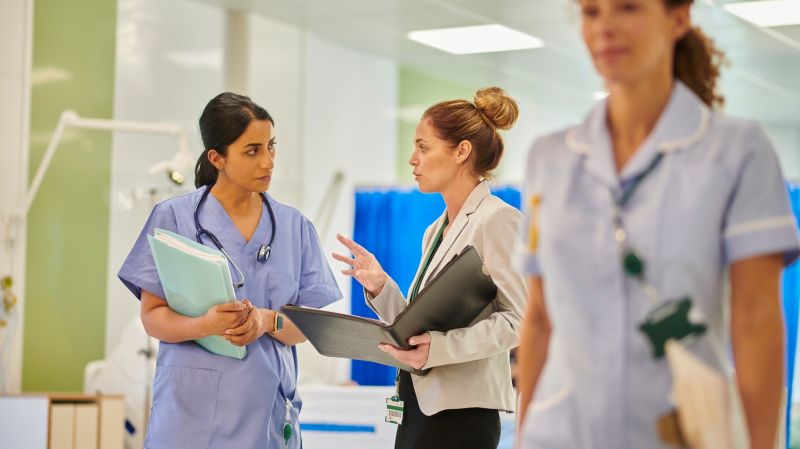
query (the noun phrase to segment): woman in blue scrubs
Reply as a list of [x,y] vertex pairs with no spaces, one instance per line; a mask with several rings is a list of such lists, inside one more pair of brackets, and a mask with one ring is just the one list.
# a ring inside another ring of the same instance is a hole
[[[118,276],[141,302],[141,319],[148,334],[161,340],[153,388],[153,405],[145,443],[146,449],[224,449],[302,448],[298,425],[301,402],[296,390],[297,360],[295,345],[306,340],[296,327],[277,312],[285,303],[320,308],[342,297],[324,256],[314,226],[299,211],[277,202],[266,193],[273,174],[276,151],[274,122],[269,113],[246,97],[226,92],[209,101],[199,122],[205,150],[196,164],[196,191],[169,199],[155,206]],[[227,253],[238,301],[212,307],[205,315],[195,318],[179,315],[168,307],[146,238],[157,228],[170,230]],[[192,341],[210,335],[220,335],[237,345],[248,347],[246,358],[239,360],[210,353]]]
[[[715,91],[721,55],[690,19],[691,0],[580,0],[583,38],[598,73],[610,93],[581,124],[539,139],[529,153],[524,190],[526,224],[518,264],[529,277],[530,293],[518,357],[522,448],[647,449],[673,447],[657,427],[670,424],[672,376],[662,351],[664,338],[674,337],[703,362],[724,374],[730,373],[729,349],[731,345],[751,449],[774,449],[784,369],[783,330],[779,290],[780,270],[798,256],[798,236],[776,154],[760,126],[750,121],[731,118],[717,111],[723,100]],[[729,275],[730,300],[722,293],[726,271]]]

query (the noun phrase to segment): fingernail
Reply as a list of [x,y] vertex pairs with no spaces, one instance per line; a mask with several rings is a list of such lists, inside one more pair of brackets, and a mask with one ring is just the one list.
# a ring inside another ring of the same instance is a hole
[[382,345],[378,345],[378,347],[381,351],[386,352],[386,350]]

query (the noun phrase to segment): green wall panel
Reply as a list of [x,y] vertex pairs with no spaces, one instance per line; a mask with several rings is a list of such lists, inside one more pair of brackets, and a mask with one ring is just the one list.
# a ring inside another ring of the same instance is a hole
[[[90,361],[104,357],[106,278],[107,274],[111,137],[110,132],[71,130],[65,134],[28,215],[22,386],[23,391],[66,391],[82,389],[84,366]],[[111,118],[113,111],[116,15],[116,2],[105,0],[38,0],[34,3],[33,74],[31,105],[31,129],[30,180],[34,176],[62,110],[71,108],[84,117]]]
[[397,178],[399,183],[413,182],[412,172],[408,162],[414,147],[413,141],[416,127],[423,112],[430,106],[441,101],[455,99],[465,99],[471,101],[478,88],[458,84],[448,80],[429,76],[401,66],[399,79],[398,100],[399,115],[397,131],[398,137],[397,165],[398,169]]

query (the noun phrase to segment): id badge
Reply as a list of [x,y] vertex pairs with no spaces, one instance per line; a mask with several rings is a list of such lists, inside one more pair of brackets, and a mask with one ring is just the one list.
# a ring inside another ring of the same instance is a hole
[[692,302],[690,298],[686,297],[681,299],[666,302],[653,309],[639,326],[639,330],[643,333],[650,343],[653,351],[654,358],[659,359],[665,356],[665,345],[668,340],[673,339],[677,341],[696,338],[703,335],[707,331],[707,326],[701,322],[697,322],[693,320]]
[[397,396],[393,396],[386,399],[386,411],[385,422],[391,423],[399,425],[402,424],[404,409],[404,402]]

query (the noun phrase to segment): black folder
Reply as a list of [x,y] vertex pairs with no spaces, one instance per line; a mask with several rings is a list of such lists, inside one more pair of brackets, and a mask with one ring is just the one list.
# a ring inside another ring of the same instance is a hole
[[445,265],[435,278],[431,279],[415,298],[396,318],[392,324],[386,324],[378,320],[309,308],[288,305],[281,308],[282,312],[299,328],[319,353],[326,356],[370,361],[397,367],[410,372],[421,373],[411,367],[400,362],[377,348],[379,343],[387,343],[403,349],[410,349],[408,338],[429,331],[447,331],[469,326],[496,297],[497,288],[484,268],[481,258],[473,247],[467,246],[464,250]]

